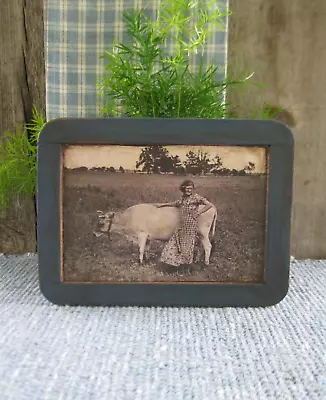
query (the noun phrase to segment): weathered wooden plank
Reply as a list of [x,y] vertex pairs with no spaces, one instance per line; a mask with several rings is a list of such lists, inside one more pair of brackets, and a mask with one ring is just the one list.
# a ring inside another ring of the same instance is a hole
[[[6,130],[13,131],[16,125],[21,125],[30,119],[32,111],[32,104],[36,105],[40,111],[44,111],[45,91],[44,62],[44,55],[43,0],[1,0],[0,5],[0,130],[0,135]],[[36,250],[35,225],[35,206],[34,199],[21,198],[16,200],[14,210],[2,214],[0,220],[0,252],[13,253],[31,252]]]
[[298,258],[326,258],[326,180],[324,176],[326,169],[326,76],[325,72],[326,58],[325,32],[326,16],[326,0],[311,0],[308,5],[305,0],[245,0],[230,0],[229,6],[233,13],[229,22],[228,45],[228,62],[230,69],[237,71],[244,64],[250,71],[255,71],[254,81],[266,84],[265,88],[253,89],[249,92],[230,90],[227,99],[238,106],[237,110],[241,115],[250,116],[252,108],[265,102],[275,106],[283,106],[286,111],[283,119],[293,130],[296,142],[295,155],[294,200],[292,232],[292,253]]

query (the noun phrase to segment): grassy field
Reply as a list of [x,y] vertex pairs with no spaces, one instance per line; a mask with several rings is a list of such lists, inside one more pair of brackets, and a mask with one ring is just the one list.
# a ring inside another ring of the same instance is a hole
[[172,201],[181,196],[177,186],[185,178],[167,175],[146,175],[67,170],[64,176],[64,280],[84,282],[127,281],[191,281],[236,282],[262,282],[264,278],[265,189],[267,180],[262,176],[215,177],[194,177],[196,192],[210,200],[216,207],[218,211],[216,235],[213,240],[213,247],[210,266],[203,265],[201,245],[196,246],[198,262],[186,269],[168,269],[158,262],[164,243],[160,241],[153,241],[146,253],[146,260],[142,266],[138,262],[138,247],[117,234],[112,234],[110,242],[105,234],[98,238],[92,233],[96,230],[98,219],[95,211],[118,211],[139,203],[144,203]]

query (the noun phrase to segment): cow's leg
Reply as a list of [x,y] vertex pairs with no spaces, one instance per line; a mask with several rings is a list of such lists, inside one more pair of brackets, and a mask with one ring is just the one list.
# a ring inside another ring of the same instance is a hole
[[204,237],[204,236],[200,238],[200,240],[204,248],[205,254],[205,264],[208,265],[209,265],[209,260],[211,252],[212,246],[207,236]]
[[144,232],[142,232],[138,234],[139,253],[139,261],[142,265],[144,257],[144,253],[148,236],[148,234]]

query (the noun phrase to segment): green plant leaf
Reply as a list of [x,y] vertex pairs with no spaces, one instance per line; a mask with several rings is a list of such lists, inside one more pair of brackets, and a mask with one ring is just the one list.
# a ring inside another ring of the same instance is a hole
[[37,145],[39,134],[45,123],[45,119],[34,106],[32,120],[21,128],[17,127],[15,134],[8,132],[4,132],[0,141],[0,208],[5,209],[11,208],[14,203],[14,199],[22,195],[34,196],[36,192],[36,173],[37,151]]
[[[236,68],[237,74],[232,73],[231,67],[224,80],[218,80],[219,66],[214,64],[214,59],[209,59],[205,53],[205,45],[217,29],[224,29],[226,17],[232,13],[215,0],[162,0],[155,18],[151,20],[146,13],[146,7],[122,13],[127,32],[124,43],[112,44],[112,48],[103,55],[107,62],[104,75],[100,77],[98,86],[103,105],[101,109],[101,116],[119,117],[124,116],[139,118],[145,117],[180,118],[228,118],[231,107],[225,100],[225,91],[231,87],[236,87],[240,90],[247,90],[252,86],[262,86],[253,81],[253,73],[245,68]],[[199,69],[196,73],[190,69],[192,54],[198,54]],[[268,119],[271,114],[265,110],[261,116]]]

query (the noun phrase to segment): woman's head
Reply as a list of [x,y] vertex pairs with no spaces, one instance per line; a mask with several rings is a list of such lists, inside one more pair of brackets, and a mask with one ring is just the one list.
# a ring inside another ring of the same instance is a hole
[[180,188],[180,190],[184,195],[189,196],[193,193],[194,187],[194,182],[190,180],[186,180],[182,182],[179,188]]

